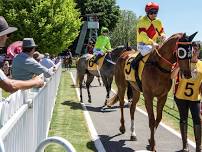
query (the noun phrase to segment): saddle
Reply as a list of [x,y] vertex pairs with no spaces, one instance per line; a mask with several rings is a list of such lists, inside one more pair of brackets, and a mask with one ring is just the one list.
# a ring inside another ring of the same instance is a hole
[[88,63],[88,70],[100,70],[101,66],[102,67],[104,59],[106,55],[105,53],[105,55],[99,58],[96,64],[95,62],[94,64],[95,56],[93,55],[92,54],[90,58],[89,56]]
[[142,87],[141,78],[142,72],[144,68],[144,66],[149,57],[150,54],[149,54],[145,56],[144,56],[142,60],[140,60],[137,71],[136,71],[131,67],[131,63],[133,59],[137,56],[139,52],[137,51],[134,53],[128,54],[125,58],[126,60],[124,68],[125,79],[128,81],[130,81],[134,83],[137,83],[137,85],[140,91],[142,91]]

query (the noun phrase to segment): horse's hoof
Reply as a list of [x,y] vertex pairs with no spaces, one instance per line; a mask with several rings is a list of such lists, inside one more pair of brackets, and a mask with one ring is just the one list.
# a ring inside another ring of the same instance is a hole
[[154,152],[156,152],[155,147],[155,145],[152,146],[151,139],[148,139],[149,145],[147,146],[147,150]]
[[121,129],[119,129],[122,134],[126,133],[125,132],[125,128],[121,127],[119,128]]
[[133,141],[137,141],[137,137],[135,136],[131,136],[130,140]]
[[90,103],[92,103],[92,101],[90,100],[87,101]]

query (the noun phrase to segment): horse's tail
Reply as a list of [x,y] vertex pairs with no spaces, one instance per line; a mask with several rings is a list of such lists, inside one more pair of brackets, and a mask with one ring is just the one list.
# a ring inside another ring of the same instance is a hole
[[107,98],[107,103],[105,104],[109,107],[110,107],[116,103],[118,102],[118,94],[115,94],[115,95],[108,99]]
[[133,96],[132,87],[130,83],[128,81],[127,84],[128,82],[127,91],[127,96],[128,100],[132,100]]

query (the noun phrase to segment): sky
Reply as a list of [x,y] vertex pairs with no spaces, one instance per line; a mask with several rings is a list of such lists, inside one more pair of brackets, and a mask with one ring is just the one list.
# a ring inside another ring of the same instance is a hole
[[[165,32],[168,37],[172,35],[173,34],[182,32],[183,33],[187,33],[185,34],[190,35],[197,31],[198,31],[198,33],[194,39],[196,41],[200,40],[201,42],[202,40],[202,0],[154,0],[156,1],[151,1],[158,3],[160,7],[159,10],[157,17],[160,18],[163,24]],[[137,17],[146,15],[145,14],[145,6],[148,2],[152,2],[148,0],[116,0],[117,4],[119,5],[122,10],[129,10],[133,11],[136,15]]]

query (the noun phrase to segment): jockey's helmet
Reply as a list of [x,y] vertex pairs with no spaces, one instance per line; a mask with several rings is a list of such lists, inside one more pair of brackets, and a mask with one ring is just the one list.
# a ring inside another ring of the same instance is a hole
[[109,33],[109,32],[108,28],[104,27],[102,27],[101,32],[102,33]]
[[150,2],[146,4],[145,9],[146,13],[147,13],[152,10],[154,10],[158,11],[159,9],[159,5],[157,3],[153,2]]

